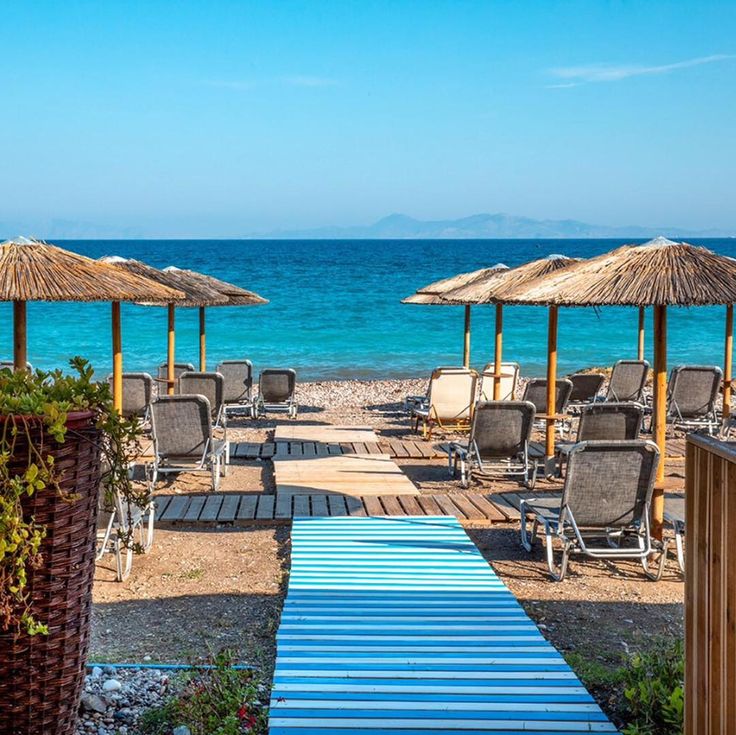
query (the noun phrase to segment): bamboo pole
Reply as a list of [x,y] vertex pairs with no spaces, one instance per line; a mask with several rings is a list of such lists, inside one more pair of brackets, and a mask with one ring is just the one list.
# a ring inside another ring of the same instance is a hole
[[645,307],[640,306],[638,312],[638,341],[637,360],[644,360],[645,350],[645,313],[646,315]]
[[200,372],[206,372],[206,330],[205,307],[201,306],[199,309],[199,352],[200,356],[199,365]]
[[546,421],[545,464],[545,475],[550,476],[554,471],[555,429],[556,392],[557,370],[557,348],[558,326],[558,306],[549,306],[548,325],[548,351],[547,374],[547,391],[546,412],[548,417]]
[[175,306],[171,302],[168,306],[168,338],[167,361],[167,395],[173,395],[175,386]]
[[14,364],[14,370],[17,372],[27,369],[27,313],[25,301],[14,301],[13,304]]
[[724,420],[730,416],[731,410],[732,378],[733,342],[733,304],[727,304],[726,311],[725,346],[723,380],[723,400],[722,415]]
[[123,386],[122,375],[123,366],[122,345],[121,318],[121,306],[119,301],[113,301],[111,313],[112,319],[113,386],[113,407],[118,413],[122,413],[122,390]]
[[496,304],[495,313],[495,334],[494,357],[494,372],[493,397],[495,401],[500,400],[501,396],[501,372],[503,339],[503,304]]
[[470,305],[465,305],[464,322],[464,334],[463,357],[463,364],[466,368],[470,367],[471,336],[471,309]]
[[663,532],[665,461],[666,451],[666,414],[667,392],[667,315],[666,306],[659,305],[654,307],[654,412],[653,416],[655,440],[660,450],[660,455],[652,501],[652,532],[655,538],[661,539]]

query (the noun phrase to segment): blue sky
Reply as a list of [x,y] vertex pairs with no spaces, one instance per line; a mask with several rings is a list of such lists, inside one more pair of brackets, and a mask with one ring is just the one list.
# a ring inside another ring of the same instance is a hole
[[610,225],[643,224],[736,231],[736,143],[736,2],[634,1],[400,2],[257,2],[16,2],[6,0],[0,8],[4,47],[0,62],[3,113],[0,117],[0,228],[37,228],[36,234],[113,234],[234,236],[272,229],[368,223],[394,211],[424,219],[458,217],[477,212],[505,212],[541,218],[572,218]]

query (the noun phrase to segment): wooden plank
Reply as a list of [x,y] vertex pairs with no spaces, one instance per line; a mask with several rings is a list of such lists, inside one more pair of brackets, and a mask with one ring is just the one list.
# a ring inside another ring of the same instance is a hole
[[241,495],[241,497],[236,518],[238,520],[251,520],[255,518],[257,503],[259,495],[253,494]]
[[260,495],[258,498],[258,502],[255,517],[256,520],[269,520],[273,519],[275,502],[275,496],[271,495]]
[[379,497],[387,515],[394,516],[402,516],[406,514],[399,502],[397,496],[393,495],[378,496]]
[[293,441],[289,443],[289,452],[290,456],[294,457],[298,457],[303,456],[304,452],[303,451],[303,443],[301,442]]
[[461,519],[466,519],[465,515],[452,501],[448,495],[434,495],[432,496],[445,514],[457,517]]
[[418,453],[418,456],[424,459],[433,459],[437,454],[437,453],[433,446],[425,442],[412,442],[413,445]]
[[363,517],[367,515],[363,502],[358,498],[351,496],[345,496],[345,500],[347,511],[350,516],[356,516]]
[[486,519],[496,522],[503,522],[506,520],[506,516],[491,502],[481,495],[473,494],[466,496],[483,514]]
[[233,522],[235,519],[240,501],[240,495],[232,493],[223,495],[223,502],[218,517],[218,521],[223,522]]
[[292,518],[292,500],[290,495],[278,495],[276,499],[274,518]]
[[393,440],[388,441],[392,451],[392,456],[399,458],[409,458],[409,453],[407,449],[401,441]]
[[289,457],[289,442],[283,441],[277,441],[275,444],[275,451],[273,457],[276,458]]
[[415,496],[407,495],[398,496],[398,501],[406,513],[413,516],[420,516],[424,515],[423,509],[419,505]]
[[377,496],[366,496],[362,497],[362,501],[368,515],[369,516],[378,516],[385,515],[385,512]]
[[339,446],[341,450],[342,454],[348,455],[356,453],[355,449],[352,443],[348,442],[340,442]]
[[329,495],[327,497],[329,512],[330,516],[343,516],[347,515],[347,510],[344,498],[338,495]]
[[197,521],[205,504],[206,496],[194,496],[191,500],[186,512],[183,517],[182,520],[189,522]]
[[318,457],[328,456],[329,452],[328,453],[328,448],[326,444],[322,442],[315,442],[315,450]]
[[313,458],[317,456],[315,442],[302,442],[302,448],[303,456],[306,458]]
[[218,518],[218,514],[222,504],[222,495],[211,495],[207,497],[204,507],[199,517],[199,522],[216,522]]
[[367,454],[369,453],[367,449],[366,444],[362,442],[353,442],[352,444],[354,452],[358,454]]
[[321,517],[325,517],[329,516],[329,512],[326,497],[324,494],[316,494],[311,496],[312,514],[314,516]]
[[327,445],[328,455],[339,455],[344,454],[340,445],[332,442],[328,442]]
[[261,445],[260,456],[261,459],[272,459],[276,451],[276,447],[275,443],[271,442],[266,442]]
[[181,520],[183,517],[189,504],[190,498],[189,496],[175,496],[161,515],[160,520],[166,522],[173,522]]
[[155,506],[155,521],[161,520],[161,516],[172,499],[172,496],[167,496],[157,496],[154,498]]
[[365,442],[366,451],[370,454],[382,454],[381,448],[377,442]]
[[467,519],[472,520],[480,520],[486,517],[466,496],[459,494],[455,494],[451,496],[452,501],[457,507],[461,509]]
[[425,515],[443,515],[443,511],[433,498],[432,496],[426,495],[420,495],[416,498]]
[[308,495],[293,495],[293,516],[296,517],[300,516],[307,517],[311,515],[310,503],[310,499]]

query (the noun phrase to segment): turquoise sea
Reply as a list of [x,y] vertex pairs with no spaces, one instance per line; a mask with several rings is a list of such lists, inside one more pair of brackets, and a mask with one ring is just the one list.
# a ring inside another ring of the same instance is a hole
[[[433,280],[501,262],[512,266],[553,253],[585,258],[612,249],[625,241],[597,240],[265,241],[250,240],[118,241],[55,241],[58,245],[89,256],[116,255],[140,259],[157,267],[173,265],[212,274],[254,291],[271,300],[267,306],[211,308],[207,311],[209,368],[221,359],[250,358],[257,369],[267,366],[296,367],[301,379],[406,377],[424,376],[436,365],[462,362],[463,307],[402,305],[399,300]],[[65,367],[69,357],[78,354],[88,358],[98,372],[107,373],[111,368],[110,304],[31,303],[28,308],[29,360],[39,368]],[[560,309],[559,358],[561,370],[570,371],[586,366],[611,364],[615,359],[636,356],[637,313],[634,309]],[[669,310],[669,362],[723,363],[724,307]],[[124,369],[153,371],[166,355],[166,309],[125,304],[123,308]],[[505,314],[505,358],[520,361],[524,375],[544,374],[546,339],[546,309],[532,307],[507,307]],[[480,368],[491,359],[493,346],[493,306],[473,307],[472,363]],[[198,363],[198,330],[197,309],[177,309],[177,360]],[[11,305],[1,304],[0,356],[10,356],[12,347]],[[693,241],[727,255],[736,257],[736,238]],[[648,353],[651,359],[651,318],[648,314]]]

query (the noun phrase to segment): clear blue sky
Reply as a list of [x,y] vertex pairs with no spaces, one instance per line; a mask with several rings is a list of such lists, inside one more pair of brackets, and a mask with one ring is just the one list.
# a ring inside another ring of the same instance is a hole
[[0,59],[0,227],[52,227],[56,236],[85,222],[91,234],[235,235],[279,228],[368,223],[394,211],[425,219],[458,217],[477,212],[505,212],[541,218],[574,218],[596,223],[736,229],[736,2],[630,0],[626,2],[481,1],[291,2],[101,2],[4,1],[0,9],[3,49]]

